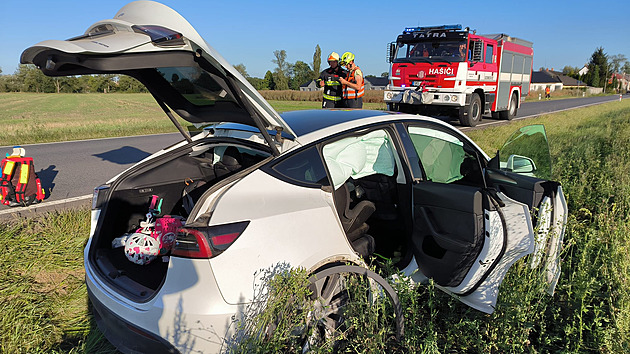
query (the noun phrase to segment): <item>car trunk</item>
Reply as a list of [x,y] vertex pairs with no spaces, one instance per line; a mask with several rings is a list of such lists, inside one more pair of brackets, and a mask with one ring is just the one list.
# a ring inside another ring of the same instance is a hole
[[162,198],[161,211],[157,217],[167,215],[187,217],[190,210],[184,207],[184,193],[185,189],[193,202],[197,202],[204,193],[219,182],[231,178],[240,178],[234,174],[247,173],[248,169],[269,156],[269,148],[247,144],[226,141],[214,142],[203,141],[157,157],[132,168],[118,178],[111,186],[107,200],[104,204],[89,251],[90,263],[116,288],[135,301],[143,301],[149,299],[160,286],[165,278],[168,266],[168,256],[159,256],[147,265],[139,265],[128,260],[124,252],[124,247],[112,247],[112,240],[137,230],[149,211],[150,204],[153,194]]

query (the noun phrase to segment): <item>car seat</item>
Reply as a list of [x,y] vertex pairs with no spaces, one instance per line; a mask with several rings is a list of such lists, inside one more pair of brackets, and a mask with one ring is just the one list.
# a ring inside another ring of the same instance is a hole
[[373,214],[376,209],[375,205],[371,201],[365,200],[358,202],[351,210],[350,207],[351,200],[348,188],[344,182],[334,193],[334,197],[335,205],[343,227],[348,239],[355,250],[363,256],[367,256],[373,252],[375,247],[375,243],[373,237],[366,234],[370,226],[366,222],[369,217]]
[[220,161],[216,162],[214,165],[214,170],[216,178],[224,176],[240,169],[241,169],[242,155],[240,151],[234,146],[229,146],[225,151]]

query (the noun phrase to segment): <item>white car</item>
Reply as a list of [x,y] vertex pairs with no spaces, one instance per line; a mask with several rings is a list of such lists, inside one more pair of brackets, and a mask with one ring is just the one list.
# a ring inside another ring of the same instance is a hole
[[[452,126],[428,117],[371,110],[311,110],[278,114],[230,64],[208,45],[184,18],[163,4],[141,0],[124,6],[112,19],[95,23],[81,36],[67,40],[47,40],[24,50],[20,62],[36,64],[46,75],[125,74],[142,81],[186,139],[180,143],[157,152],[94,190],[91,233],[84,254],[87,287],[99,328],[121,352],[213,352],[225,349],[226,341],[235,331],[235,319],[254,298],[262,270],[281,270],[300,266],[313,274],[336,265],[351,264],[365,268],[365,259],[374,253],[394,260],[403,273],[417,283],[432,278],[439,287],[475,309],[491,314],[496,303],[500,283],[513,263],[532,252],[531,265],[545,267],[552,292],[559,274],[559,255],[566,218],[566,205],[560,184],[550,181],[549,151],[542,126],[522,128],[505,147],[511,151],[491,159],[472,141]],[[157,215],[177,215],[186,219],[169,254],[142,266],[129,261],[122,248],[112,246],[112,241],[141,227],[154,194],[163,201]],[[179,123],[174,114],[205,129],[191,138]],[[530,151],[513,151],[520,146]]]

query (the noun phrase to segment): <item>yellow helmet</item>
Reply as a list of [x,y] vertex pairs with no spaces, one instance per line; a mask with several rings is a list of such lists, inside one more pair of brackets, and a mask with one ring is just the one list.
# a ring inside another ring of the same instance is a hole
[[327,60],[328,61],[339,61],[339,54],[335,52],[331,52]]
[[344,65],[352,61],[354,61],[355,57],[353,53],[349,52],[346,52],[342,55],[340,64]]

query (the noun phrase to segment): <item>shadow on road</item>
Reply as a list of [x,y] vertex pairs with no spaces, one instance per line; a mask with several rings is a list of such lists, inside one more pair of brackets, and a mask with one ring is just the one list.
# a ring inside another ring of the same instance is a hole
[[56,177],[59,171],[55,170],[56,165],[51,165],[44,169],[41,170],[36,173],[40,180],[42,185],[42,189],[44,189],[45,193],[45,199],[49,198],[55,186],[54,180]]
[[105,161],[113,162],[114,163],[123,165],[128,164],[135,163],[151,155],[150,153],[141,150],[134,147],[128,146],[123,146],[123,147],[105,152],[92,155],[100,158]]

